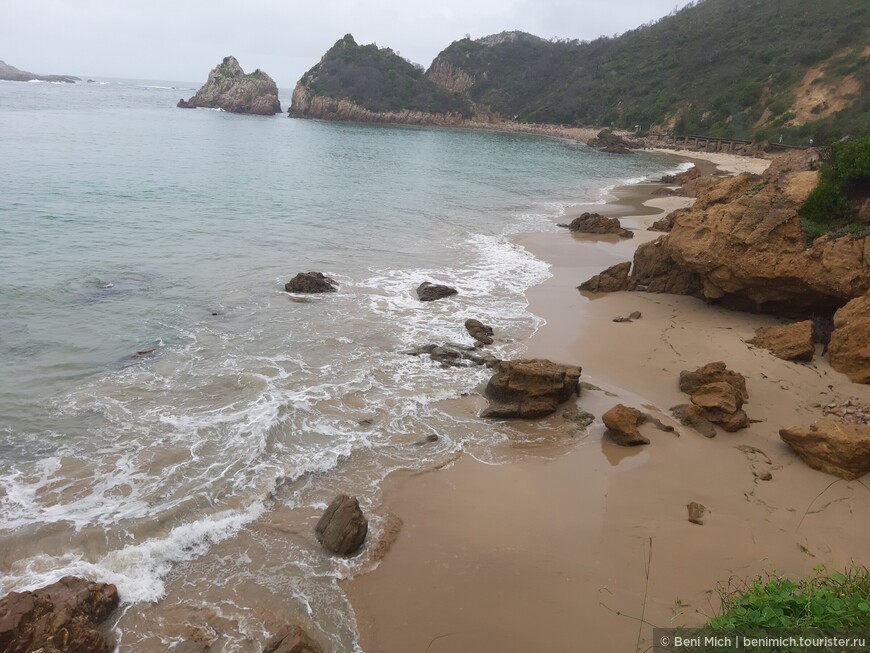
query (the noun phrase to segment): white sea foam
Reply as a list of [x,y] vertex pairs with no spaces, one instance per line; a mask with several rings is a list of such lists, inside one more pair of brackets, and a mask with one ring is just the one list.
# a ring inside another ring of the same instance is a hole
[[115,584],[124,603],[159,600],[165,593],[164,579],[174,564],[201,556],[214,544],[233,536],[246,524],[261,516],[263,509],[262,503],[256,502],[244,510],[218,513],[193,522],[175,527],[167,535],[112,551],[96,562],[87,561],[81,554],[68,554],[57,557],[41,555],[15,562],[9,574],[0,575],[0,593],[32,590],[52,583],[67,575],[79,576],[95,581]]

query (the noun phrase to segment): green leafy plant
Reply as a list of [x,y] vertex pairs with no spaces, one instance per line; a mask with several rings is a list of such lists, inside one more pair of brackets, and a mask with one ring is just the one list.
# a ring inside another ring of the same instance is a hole
[[739,630],[765,628],[811,628],[834,629],[865,628],[870,621],[870,571],[861,565],[842,572],[826,573],[823,567],[818,568],[815,576],[799,581],[777,576],[761,576],[750,581],[732,581],[719,588],[721,612],[710,620],[709,626],[713,629]]

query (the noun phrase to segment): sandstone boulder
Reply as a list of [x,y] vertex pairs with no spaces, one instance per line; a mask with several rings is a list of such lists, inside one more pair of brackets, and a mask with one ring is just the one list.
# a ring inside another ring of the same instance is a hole
[[236,59],[230,55],[210,72],[206,83],[188,100],[180,100],[177,106],[181,108],[218,108],[229,112],[246,114],[271,115],[281,112],[276,83],[265,73],[258,69],[246,75]]
[[593,213],[585,212],[571,221],[567,226],[570,232],[590,234],[614,234],[624,238],[632,238],[634,233],[622,227],[618,218],[604,216],[598,213]]
[[709,363],[693,371],[681,371],[679,378],[679,387],[682,392],[692,394],[699,388],[710,383],[724,382],[732,386],[735,390],[742,403],[748,402],[749,397],[744,376],[727,368],[725,362],[718,361]]
[[535,418],[553,413],[559,405],[579,393],[580,366],[563,365],[541,359],[521,359],[512,361],[503,361],[496,364],[496,371],[487,384],[484,394],[489,401],[489,405],[480,416],[504,418],[510,417]]
[[696,296],[700,296],[702,292],[702,282],[700,276],[694,272],[680,267],[671,255],[670,251],[667,245],[667,237],[663,236],[656,240],[641,244],[635,251],[634,262],[634,267],[627,289],[655,293],[665,293]]
[[13,592],[0,599],[0,650],[11,653],[26,653],[40,651],[47,653],[110,653],[114,648],[104,638],[99,626],[119,604],[119,596],[114,585],[90,582],[80,578],[68,576],[53,584],[34,591]]
[[716,431],[714,424],[707,417],[705,411],[701,408],[693,404],[683,404],[672,407],[670,410],[671,414],[683,425],[693,429],[705,437],[710,438],[715,437]]
[[417,287],[416,292],[419,300],[426,302],[438,300],[447,297],[458,294],[457,289],[450,286],[433,284],[427,281],[422,283]]
[[606,435],[615,443],[621,446],[634,446],[650,444],[650,440],[638,432],[638,426],[644,422],[644,413],[634,408],[618,404],[602,415],[602,420],[607,428]]
[[834,314],[834,326],[828,348],[829,358],[832,368],[847,375],[854,383],[870,383],[870,294],[852,300]]
[[870,471],[870,426],[864,424],[846,423],[834,420],[821,420],[808,427],[785,428],[780,430],[780,437],[811,467],[847,479],[857,479]]
[[313,272],[299,273],[285,285],[286,292],[309,293],[314,293],[335,292],[338,285],[336,281],[326,276],[321,272]]
[[[656,242],[662,251],[651,257],[648,244],[636,252],[633,278],[639,290],[698,295],[731,308],[793,315],[832,312],[846,301],[870,292],[870,240],[846,236],[834,239],[818,238],[807,248],[807,237],[801,227],[798,210],[817,181],[817,173],[813,168],[818,157],[814,150],[789,153],[777,158],[763,175],[743,174],[715,181],[700,191],[694,206],[677,216],[671,232]],[[698,284],[681,288],[667,280],[675,275],[688,275],[697,279]]]
[[688,521],[698,525],[703,525],[706,520],[707,509],[704,505],[697,502],[691,502],[687,505],[688,517]]
[[362,545],[366,537],[368,528],[368,522],[361,510],[357,498],[342,494],[335,497],[322,516],[315,528],[315,532],[319,541],[330,552],[344,556],[349,556],[356,552]]
[[756,330],[755,337],[747,342],[751,344],[767,349],[776,356],[782,359],[792,361],[811,361],[814,355],[815,349],[812,319],[800,322],[778,326],[762,327]]
[[484,324],[478,320],[474,319],[467,319],[464,325],[469,334],[478,342],[483,345],[488,345],[493,343],[493,328]]
[[616,292],[627,289],[629,284],[629,272],[631,268],[631,262],[625,262],[610,267],[599,274],[582,283],[578,288],[578,290],[596,293]]
[[690,395],[690,398],[697,411],[681,410],[683,418],[701,425],[699,431],[706,435],[710,431],[703,424],[703,420],[720,425],[725,431],[732,432],[747,427],[751,421],[741,406],[749,400],[745,380],[741,374],[727,369],[723,362],[713,362],[695,370],[681,372],[679,382],[680,390]]
[[733,414],[742,406],[743,400],[738,391],[733,385],[725,381],[719,381],[706,384],[695,389],[691,394],[691,400],[694,405],[706,411],[712,410],[721,411],[728,414]]

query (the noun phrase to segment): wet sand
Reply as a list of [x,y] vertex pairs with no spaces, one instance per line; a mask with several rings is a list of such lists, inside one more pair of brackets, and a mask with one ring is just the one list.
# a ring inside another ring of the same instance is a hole
[[[583,380],[601,389],[584,389],[577,405],[599,417],[585,432],[560,413],[523,427],[526,439],[508,441],[494,456],[507,464],[487,465],[466,454],[442,470],[394,473],[384,481],[381,514],[395,514],[405,522],[396,541],[375,570],[343,583],[356,614],[365,653],[629,651],[649,647],[652,626],[698,625],[714,614],[719,604],[715,589],[720,582],[774,571],[804,577],[820,564],[832,571],[852,563],[870,564],[870,491],[859,482],[848,482],[806,467],[777,436],[780,427],[809,423],[823,415],[815,405],[851,397],[870,402],[870,387],[850,383],[819,355],[809,364],[788,363],[745,343],[759,326],[777,323],[775,318],[730,312],[688,297],[622,292],[587,299],[575,286],[610,265],[631,259],[636,245],[661,235],[644,230],[655,218],[692,200],[650,197],[654,184],[618,189],[616,202],[606,207],[575,207],[565,218],[587,209],[622,216],[623,226],[636,231],[633,240],[599,239],[562,232],[521,235],[517,241],[551,265],[552,278],[527,292],[530,310],[548,321],[529,342],[528,355],[583,366]],[[688,401],[676,386],[679,372],[717,359],[746,376],[750,399],[745,409],[755,423],[748,429],[707,439],[671,420],[668,407]],[[641,426],[652,445],[625,450],[604,439],[600,415],[618,402],[643,408],[676,427],[676,434]],[[702,502],[710,511],[704,526],[687,522],[687,502]],[[452,408],[471,416],[484,406],[480,397],[471,397]],[[732,157],[724,164],[756,172],[764,164]],[[640,310],[643,318],[631,323],[613,323],[612,318]],[[770,471],[771,481],[757,478]]]

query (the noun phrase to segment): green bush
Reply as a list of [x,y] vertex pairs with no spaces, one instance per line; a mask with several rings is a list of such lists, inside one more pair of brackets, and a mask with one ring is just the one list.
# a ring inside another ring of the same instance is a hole
[[820,628],[833,629],[866,628],[870,620],[870,572],[864,567],[857,567],[844,573],[836,572],[826,576],[823,567],[818,567],[816,577],[795,582],[787,578],[771,577],[759,577],[748,583],[735,587],[733,583],[720,589],[721,613],[710,620],[710,628],[717,629],[792,628]]

